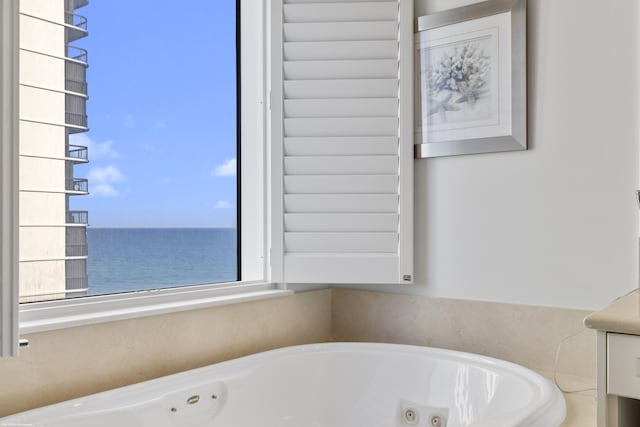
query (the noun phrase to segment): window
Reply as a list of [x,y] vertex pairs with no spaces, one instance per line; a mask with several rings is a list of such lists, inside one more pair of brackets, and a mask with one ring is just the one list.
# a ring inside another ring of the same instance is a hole
[[[20,306],[20,331],[24,333],[282,295],[291,292],[269,282],[370,283],[375,272],[393,263],[378,280],[397,283],[411,282],[412,166],[412,3],[388,0],[374,6],[355,3],[329,3],[318,5],[302,0],[262,2],[239,0],[240,65],[239,70],[240,103],[235,115],[241,122],[242,143],[236,153],[238,201],[215,196],[205,200],[217,207],[237,206],[237,223],[243,232],[236,239],[241,282],[162,289],[163,283],[151,290],[30,303]],[[63,89],[39,92],[38,114],[53,114],[47,119],[60,125],[48,132],[30,129],[44,144],[49,137],[64,138],[64,153],[57,155],[56,174],[65,178],[54,182],[24,171],[46,169],[44,156],[19,152],[30,168],[22,167],[20,186],[53,190],[23,214],[36,217],[56,205],[57,222],[40,226],[52,231],[45,239],[54,240],[63,261],[56,264],[65,287],[47,293],[62,297],[91,291],[93,273],[86,261],[93,257],[91,227],[97,224],[140,226],[134,222],[117,222],[115,198],[135,189],[145,203],[164,202],[168,212],[183,203],[187,189],[199,179],[228,179],[235,158],[226,151],[179,187],[144,199],[144,189],[134,188],[132,179],[144,186],[172,182],[174,171],[190,171],[208,157],[199,150],[190,151],[182,144],[172,151],[165,175],[154,176],[140,163],[125,168],[124,157],[152,142],[138,132],[145,123],[147,130],[182,135],[215,115],[200,118],[196,103],[171,102],[171,112],[183,117],[175,128],[170,114],[153,116],[157,120],[142,119],[129,96],[145,94],[134,82],[154,81],[155,92],[145,99],[143,113],[156,112],[163,99],[154,102],[152,96],[176,96],[169,90],[186,82],[207,83],[195,96],[212,96],[208,81],[216,72],[203,73],[196,62],[183,61],[186,55],[203,56],[209,46],[198,49],[194,42],[211,24],[211,13],[218,14],[218,2],[203,2],[203,7],[217,7],[212,13],[193,9],[193,3],[172,14],[159,37],[169,37],[179,31],[186,42],[165,41],[161,46],[130,43],[131,33],[121,20],[141,25],[157,19],[155,8],[168,6],[146,0],[148,8],[134,13],[124,1],[106,31],[118,30],[106,46],[115,47],[117,59],[100,61],[100,50],[88,44],[98,29],[87,12],[87,37],[80,11],[94,7],[83,0],[67,0],[65,12],[43,22],[29,15],[20,21],[54,24],[65,41],[62,52],[50,55],[23,55],[45,62],[58,61],[57,71],[43,75],[24,65],[20,72],[34,71],[33,79],[54,78],[65,83]],[[161,80],[159,67],[147,72],[148,78],[133,78],[147,50],[170,57],[173,74]],[[94,86],[94,70],[111,74],[131,72],[131,80],[108,92]],[[124,143],[122,137],[100,133],[99,120],[108,118],[137,137],[138,146]],[[9,307],[17,300],[8,269],[4,268],[0,301],[15,321],[17,312]],[[18,20],[18,4],[57,5],[56,1],[10,0],[2,3],[3,23]],[[3,33],[3,85],[12,82],[11,38]],[[118,118],[99,109],[96,124],[92,107],[102,100],[115,97],[120,106]],[[3,230],[11,230],[15,202],[6,197],[2,202]],[[22,261],[37,261],[46,244],[23,245]],[[17,123],[16,107],[3,95],[4,124]],[[148,209],[144,219],[159,226],[176,225],[162,220],[164,209]],[[2,319],[2,342],[14,342],[16,322]],[[21,102],[32,98],[37,85],[25,83],[21,74]],[[23,227],[21,240],[44,241],[34,227]],[[3,126],[3,150],[11,155],[11,126]],[[24,37],[49,38],[44,31],[27,31],[28,23],[20,28]],[[141,161],[153,164],[156,151],[148,150]],[[138,264],[134,263],[107,275],[109,280]],[[125,263],[131,261],[122,249],[111,251]],[[54,114],[44,108],[50,101],[61,105]],[[386,200],[384,213],[378,211],[376,199]],[[3,254],[11,253],[11,242],[3,240]],[[16,183],[2,181],[4,189],[17,190]],[[340,203],[346,199],[354,210],[345,211]],[[377,123],[392,123],[380,134]],[[2,262],[9,267],[17,263],[8,256]],[[234,111],[225,104],[216,113]],[[115,2],[99,2],[99,7],[111,7]],[[269,4],[271,20],[266,19],[265,4]],[[133,216],[136,206],[126,206]],[[77,49],[69,49],[70,38]]]
[[[100,163],[90,152],[107,155],[116,145],[103,139],[91,140],[90,133],[83,134],[92,141],[82,145],[82,130],[95,129],[91,104],[101,92],[92,85],[92,69],[98,65],[86,42],[98,31],[87,16],[87,29],[91,29],[90,36],[77,38],[73,42],[79,50],[67,48],[69,39],[82,35],[84,18],[78,17],[81,13],[64,14],[64,25],[52,19],[58,34],[64,34],[63,50],[55,55],[39,55],[42,61],[58,60],[58,66],[50,75],[38,72],[41,68],[18,67],[18,22],[35,17],[21,17],[22,6],[40,4],[57,10],[56,16],[60,18],[60,3],[10,0],[2,3],[0,18],[6,31],[0,34],[2,43],[2,108],[3,132],[2,136],[3,162],[2,236],[3,274],[0,289],[0,355],[14,354],[18,325],[18,290],[16,277],[18,261],[16,256],[18,223],[18,176],[12,179],[11,171],[17,169],[19,145],[17,136],[18,122],[18,87],[22,106],[32,96],[36,85],[24,84],[25,74],[34,78],[55,78],[56,82],[64,81],[64,87],[57,91],[42,91],[42,100],[53,97],[60,107],[48,120],[61,124],[48,136],[65,139],[64,151],[55,166],[57,173],[64,176],[62,183],[57,179],[55,185],[62,186],[62,191],[48,191],[59,196],[43,196],[42,204],[24,212],[33,219],[55,205],[58,216],[55,223],[43,225],[43,228],[57,228],[48,238],[56,237],[56,250],[64,252],[63,261],[56,263],[57,274],[64,269],[63,288],[48,293],[62,297],[67,295],[66,285],[75,283],[76,289],[82,289],[86,264],[81,261],[91,256],[91,235],[82,233],[85,223],[95,224],[92,209],[78,203],[91,197],[83,194],[95,192],[94,183],[118,184],[129,183],[132,176]],[[121,293],[83,298],[70,298],[20,304],[20,334],[126,318],[143,316],[282,295],[290,293],[266,282],[268,275],[265,236],[266,207],[265,184],[265,60],[264,5],[247,0],[240,0],[228,10],[238,17],[238,26],[226,36],[240,40],[242,57],[238,59],[238,79],[229,90],[235,91],[235,83],[242,87],[240,102],[230,108],[227,104],[224,109],[241,119],[243,144],[237,147],[236,167],[241,174],[235,178],[231,172],[235,153],[220,152],[221,160],[213,161],[198,178],[237,180],[238,200],[218,198],[208,199],[211,209],[228,207],[224,200],[237,207],[236,220],[243,232],[237,236],[237,274],[243,281],[162,289]],[[199,35],[196,23],[203,27],[209,22],[206,16],[199,20],[188,20],[190,15],[204,12],[192,11],[172,15],[172,29],[189,29],[188,38]],[[172,152],[172,171],[195,165],[203,156],[182,146]],[[166,84],[187,80],[207,72],[193,68],[198,64],[182,62],[181,74],[167,78]],[[25,175],[26,168],[22,167],[20,185],[40,185],[49,190],[53,184],[34,174]],[[85,13],[93,6],[82,0],[64,3],[65,10]],[[148,13],[126,14],[128,2],[122,3],[120,19],[138,20],[151,19]],[[21,257],[38,260],[31,251],[41,250],[45,245],[22,245]],[[22,39],[26,37],[45,38],[46,33],[39,31],[29,32],[27,24],[21,26]],[[45,159],[20,151],[20,158],[28,158],[38,168]],[[172,103],[173,108],[183,114],[193,113],[188,103]],[[156,131],[169,132],[169,126],[154,122]],[[183,49],[194,51],[194,43],[182,43],[179,47]],[[127,147],[121,146],[122,152],[112,158],[117,160],[124,156]],[[158,212],[150,212],[148,218],[158,222]],[[123,189],[102,187],[103,194]],[[121,120],[122,125],[140,124],[134,121]],[[157,106],[147,99],[146,108],[152,109]],[[33,236],[33,230],[21,232],[28,238]],[[120,43],[118,47],[121,51],[132,45]],[[191,123],[179,123],[174,132]],[[92,173],[90,168],[98,166],[103,169]],[[147,2],[149,11],[158,5]],[[136,64],[130,60],[125,66],[131,67]],[[72,129],[67,143],[67,128]],[[91,289],[91,276],[86,281]],[[216,58],[216,66],[220,66],[220,58]],[[91,175],[98,178],[92,184]],[[37,114],[48,112],[36,109]],[[55,98],[50,92],[61,94]],[[91,62],[90,68],[82,62]],[[162,193],[162,202],[168,193]],[[85,125],[83,116],[89,117]],[[195,279],[195,283],[208,279]],[[187,54],[178,50],[177,55]],[[210,190],[206,196],[214,196]],[[82,82],[86,75],[87,85]],[[207,53],[199,50],[198,55]]]
[[179,8],[173,3],[152,1],[20,0],[20,184],[20,301],[27,302],[184,286],[238,281],[237,174],[237,96],[236,3],[200,0]]

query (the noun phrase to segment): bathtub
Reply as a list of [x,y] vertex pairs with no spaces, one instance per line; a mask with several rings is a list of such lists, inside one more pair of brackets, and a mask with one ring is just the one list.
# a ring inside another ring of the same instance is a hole
[[565,404],[562,394],[555,386],[537,374],[523,367],[495,359],[453,351],[405,345],[361,343],[328,343],[290,347],[269,351],[37,409],[0,419],[0,426],[77,427],[403,427],[411,426],[430,427],[558,427],[565,417]]

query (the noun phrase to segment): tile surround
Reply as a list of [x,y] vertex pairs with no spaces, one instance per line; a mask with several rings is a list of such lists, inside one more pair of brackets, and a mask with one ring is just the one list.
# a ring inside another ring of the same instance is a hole
[[[561,343],[557,369],[559,385],[568,390],[577,390],[595,387],[595,333],[583,327],[583,318],[591,312],[580,310],[463,300],[432,298],[409,295],[334,289],[332,306],[333,336],[336,341],[361,341],[390,342],[446,348],[475,353],[507,360],[530,368],[552,380],[556,350]],[[596,412],[595,390],[577,393],[565,393],[567,416],[561,427],[591,427],[595,426]]]
[[510,361],[544,373],[552,373],[557,348],[564,338],[577,333],[562,344],[558,365],[558,372],[566,375],[590,379],[595,379],[595,333],[584,328],[582,321],[589,311],[488,302],[434,298],[408,295],[335,289],[332,304],[333,334],[335,341],[365,341],[401,343],[445,348],[471,352]]
[[595,393],[568,394],[564,395],[567,407],[567,415],[565,420],[561,427],[595,427],[596,423],[596,402]]
[[[274,299],[54,331],[29,335],[31,347],[25,350],[20,358],[0,360],[0,417],[9,414],[257,352],[289,345],[329,341],[364,341],[401,343],[457,349],[509,360],[551,376],[557,345],[564,337],[580,332],[563,344],[558,366],[560,384],[568,388],[581,388],[592,385],[595,372],[595,334],[582,328],[582,320],[588,311],[449,299],[341,289],[323,289]],[[595,417],[595,400],[592,393],[567,394],[568,414],[564,427],[593,426]]]
[[28,335],[30,347],[24,350],[19,358],[0,360],[0,417],[5,415],[182,371],[278,347],[331,340],[331,290],[296,294],[292,296],[135,319],[112,322]]

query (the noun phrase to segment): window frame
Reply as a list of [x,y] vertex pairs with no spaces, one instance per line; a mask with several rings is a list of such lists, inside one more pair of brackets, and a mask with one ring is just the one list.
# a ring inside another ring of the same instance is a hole
[[[20,304],[19,311],[19,332],[23,334],[182,311],[287,295],[293,292],[268,281],[270,272],[267,260],[268,236],[267,230],[268,218],[267,194],[269,190],[268,173],[266,158],[268,154],[266,90],[266,76],[268,52],[268,27],[266,18],[266,1],[236,0],[238,19],[235,42],[239,43],[238,68],[238,88],[237,117],[242,126],[238,127],[238,141],[242,140],[237,151],[237,160],[239,165],[238,182],[238,253],[239,281],[165,289],[143,290],[120,294],[93,296],[61,300]],[[18,20],[17,6],[13,19]],[[17,305],[17,295],[12,297]]]
[[18,155],[19,151],[18,136],[18,117],[19,113],[18,94],[19,87],[18,50],[19,31],[18,24],[18,0],[7,0],[0,3],[0,124],[0,199],[0,357],[18,355],[18,300],[19,296],[18,275]]

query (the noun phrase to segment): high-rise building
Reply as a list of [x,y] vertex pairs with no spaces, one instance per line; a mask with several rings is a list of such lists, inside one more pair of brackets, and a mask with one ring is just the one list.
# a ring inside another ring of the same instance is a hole
[[87,291],[88,283],[86,269],[88,211],[69,210],[71,197],[88,194],[88,180],[74,177],[74,165],[88,162],[88,150],[86,146],[70,145],[68,135],[88,131],[86,104],[88,97],[86,74],[88,64],[87,51],[74,45],[76,41],[88,35],[86,19],[75,11],[88,4],[88,0],[20,0],[20,215],[20,301],[33,301],[66,297]]

